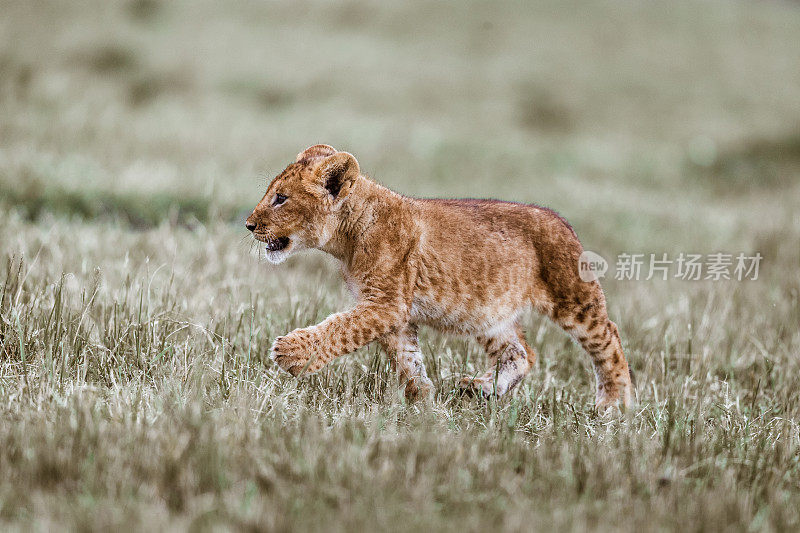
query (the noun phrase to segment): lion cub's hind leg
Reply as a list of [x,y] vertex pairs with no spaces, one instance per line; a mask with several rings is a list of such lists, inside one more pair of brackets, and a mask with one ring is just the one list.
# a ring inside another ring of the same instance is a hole
[[380,340],[381,347],[392,359],[393,366],[397,372],[399,385],[404,391],[405,397],[409,402],[413,402],[424,399],[430,395],[434,389],[432,381],[427,376],[422,354],[419,349],[416,326],[408,325],[401,330],[384,335]]
[[591,358],[596,376],[596,406],[599,411],[604,411],[621,401],[626,407],[631,404],[633,389],[631,375],[628,364],[623,353],[617,325],[609,319],[603,294],[598,283],[586,284],[585,294],[580,294],[576,302],[563,301],[551,311],[551,318],[568,333],[575,338]]
[[482,346],[487,353],[490,367],[483,375],[474,378],[470,377],[463,378],[460,385],[463,390],[468,393],[479,391],[485,398],[493,394],[501,396],[517,385],[531,369],[536,360],[536,355],[526,341],[520,325],[516,324],[510,330],[494,336],[478,336],[476,339]]

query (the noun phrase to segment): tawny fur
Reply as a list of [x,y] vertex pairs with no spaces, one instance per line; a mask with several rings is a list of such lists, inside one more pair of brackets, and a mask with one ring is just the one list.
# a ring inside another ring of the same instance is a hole
[[316,372],[334,358],[377,340],[393,359],[404,394],[411,401],[428,396],[434,388],[426,373],[417,338],[418,325],[475,337],[488,353],[489,369],[478,378],[463,378],[462,387],[488,395],[503,395],[516,386],[535,363],[536,355],[526,342],[518,318],[530,305],[570,333],[592,358],[596,377],[596,405],[600,410],[619,402],[629,405],[633,388],[617,327],[608,317],[603,292],[598,281],[583,282],[578,275],[578,260],[583,248],[569,224],[552,210],[530,205],[493,200],[453,200],[419,199],[402,196],[361,175],[356,158],[326,145],[310,146],[272,182],[246,223],[257,239],[267,243],[267,257],[276,264],[303,248],[318,248],[340,260],[343,274],[358,303],[350,310],[332,315],[319,324],[293,331],[275,340],[271,355],[280,367],[294,375]]

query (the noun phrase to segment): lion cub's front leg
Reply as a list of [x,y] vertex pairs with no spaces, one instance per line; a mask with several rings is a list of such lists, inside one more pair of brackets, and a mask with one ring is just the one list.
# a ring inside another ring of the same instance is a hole
[[319,324],[307,328],[297,329],[276,339],[271,349],[271,357],[280,367],[295,376],[316,372],[333,359],[351,352],[377,339],[395,328],[402,323],[402,317],[398,314],[399,305],[379,306],[361,303],[351,310],[332,315]]
[[397,372],[399,386],[403,388],[405,397],[410,403],[427,398],[433,390],[433,383],[427,376],[422,356],[419,348],[416,328],[411,325],[407,325],[380,338],[381,347],[392,359],[393,365]]

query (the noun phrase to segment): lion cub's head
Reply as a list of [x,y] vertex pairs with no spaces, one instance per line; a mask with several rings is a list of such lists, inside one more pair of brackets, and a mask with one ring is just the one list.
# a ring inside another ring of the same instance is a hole
[[307,248],[323,247],[332,236],[339,222],[339,210],[359,174],[359,166],[354,156],[345,152],[339,152],[327,145],[315,145],[298,154],[295,162],[291,164],[270,183],[264,196],[246,221],[246,226],[257,240],[267,243],[267,259],[276,264],[282,262],[294,252]]

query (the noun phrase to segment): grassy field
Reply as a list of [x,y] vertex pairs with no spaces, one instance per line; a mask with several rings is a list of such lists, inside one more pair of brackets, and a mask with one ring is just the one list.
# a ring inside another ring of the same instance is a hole
[[[0,12],[0,529],[37,530],[464,530],[798,530],[800,521],[800,4],[776,1],[606,2],[319,2],[3,1]],[[541,355],[538,366],[512,396],[488,403],[458,398],[456,380],[484,368],[484,358],[475,342],[423,330],[421,338],[437,397],[429,406],[405,406],[386,358],[373,345],[335,362],[318,375],[297,382],[263,357],[277,334],[313,323],[351,304],[332,260],[319,253],[302,254],[277,267],[268,265],[241,224],[272,176],[307,146],[321,141],[352,152],[368,175],[401,192],[417,196],[490,197],[545,204],[570,219],[586,247],[609,258],[625,253],[762,253],[758,281],[604,280],[607,298],[637,380],[637,405],[630,411],[599,419],[594,413],[591,362],[560,330],[535,315],[524,316],[528,340]]]

